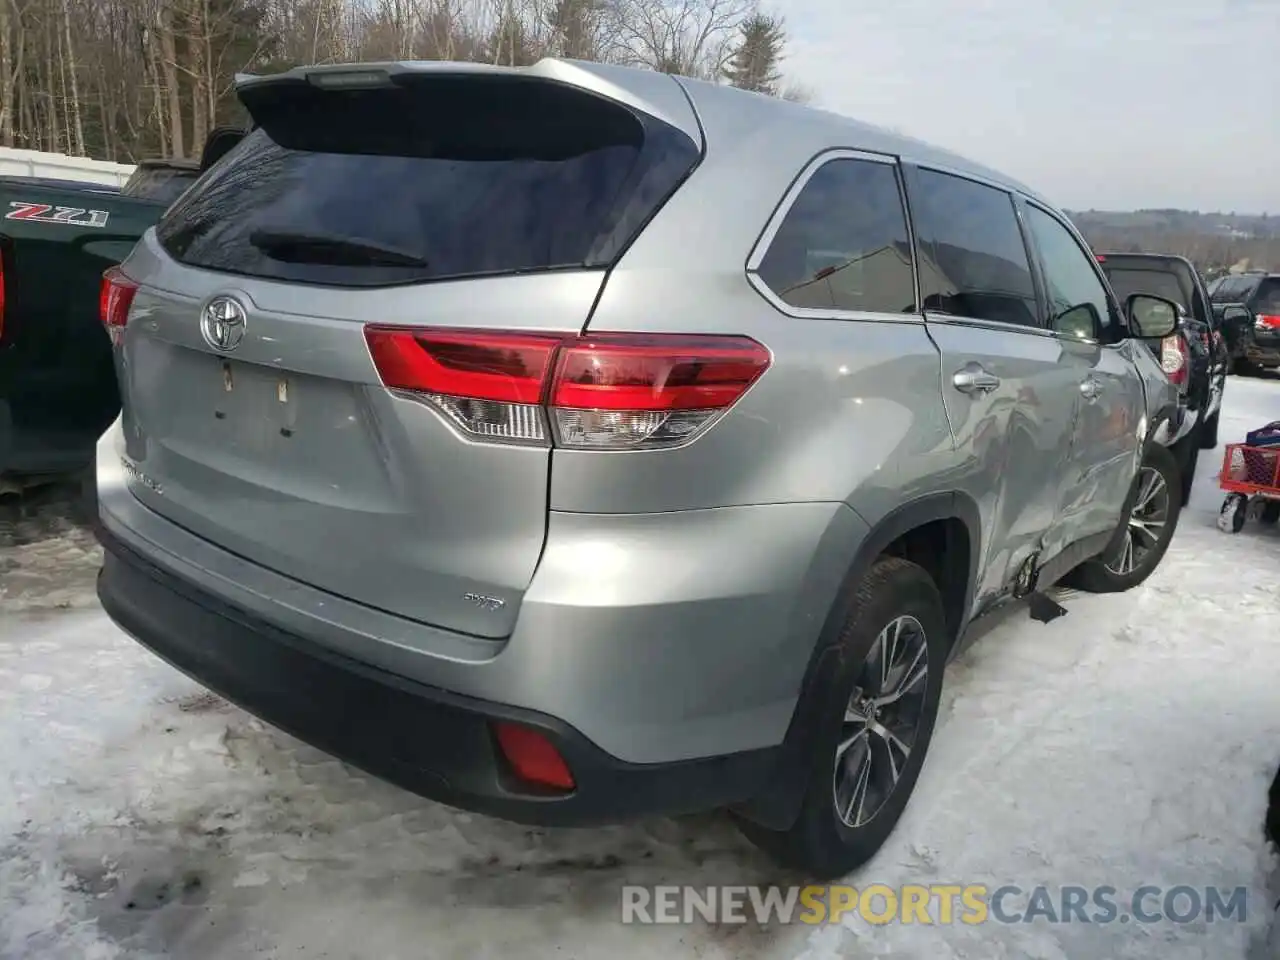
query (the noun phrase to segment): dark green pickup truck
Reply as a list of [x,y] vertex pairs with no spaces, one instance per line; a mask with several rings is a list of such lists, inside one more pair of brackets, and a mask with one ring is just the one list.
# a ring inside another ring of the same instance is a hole
[[239,131],[216,131],[201,162],[157,161],[140,163],[128,183],[120,189],[70,181],[0,176],[0,362],[0,492],[87,469],[92,464],[96,441],[119,413],[119,397],[108,334],[98,318],[102,272],[125,259],[135,244],[202,170],[244,135]]
[[76,470],[90,463],[96,440],[120,411],[108,334],[97,318],[100,284],[103,271],[124,259],[145,230],[159,220],[168,204],[124,195],[118,190],[68,182],[0,176],[0,260],[3,306],[0,334],[0,473],[12,482]]

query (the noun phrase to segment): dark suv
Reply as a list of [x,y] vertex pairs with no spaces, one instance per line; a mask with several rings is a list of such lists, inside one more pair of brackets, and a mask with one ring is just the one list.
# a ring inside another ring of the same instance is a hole
[[1217,324],[1203,280],[1191,262],[1182,256],[1162,254],[1100,252],[1095,256],[1120,300],[1138,293],[1162,297],[1175,303],[1179,313],[1178,328],[1170,336],[1146,341],[1179,393],[1179,426],[1172,449],[1181,466],[1184,500],[1189,498],[1199,451],[1217,446],[1218,422],[1227,369],[1227,348],[1218,332]]
[[[1228,344],[1233,372],[1247,372],[1252,368],[1280,368],[1280,274],[1260,272],[1226,275],[1215,280],[1208,290],[1214,311],[1220,318],[1223,334]],[[1232,305],[1243,306],[1246,312],[1228,310]]]

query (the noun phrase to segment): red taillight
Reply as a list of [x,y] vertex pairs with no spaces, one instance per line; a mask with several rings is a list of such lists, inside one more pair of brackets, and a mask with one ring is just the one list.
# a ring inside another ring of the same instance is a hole
[[1188,348],[1181,335],[1173,334],[1162,339],[1161,352],[1161,364],[1170,381],[1176,385],[1181,386],[1187,382],[1189,354]]
[[1106,262],[1106,257],[1100,254],[1096,256],[1096,261],[1100,263]]
[[371,354],[384,384],[389,387],[457,397],[511,403],[536,404],[541,401],[543,384],[560,337],[492,332],[481,333],[445,330],[367,327],[365,333]]
[[130,309],[138,286],[123,273],[118,266],[109,268],[103,275],[100,288],[100,319],[114,337],[126,326]]
[[575,781],[565,761],[549,738],[537,730],[507,722],[493,722],[492,728],[503,755],[519,778],[529,783],[566,791],[575,789]]
[[1256,319],[1255,326],[1259,328],[1276,329],[1280,328],[1280,315],[1259,314]]
[[707,428],[755,382],[771,363],[770,353],[757,342],[744,337],[631,334],[553,335],[424,328],[402,328],[374,325],[365,329],[371,356],[385,386],[422,395],[470,436],[496,441],[547,444],[552,426],[557,445],[579,449],[649,449],[682,445]]

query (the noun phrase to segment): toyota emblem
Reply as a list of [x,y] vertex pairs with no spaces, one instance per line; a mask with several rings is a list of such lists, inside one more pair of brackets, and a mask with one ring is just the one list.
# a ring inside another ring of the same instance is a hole
[[234,298],[219,295],[205,305],[201,317],[201,332],[206,343],[215,350],[222,352],[235,350],[240,344],[244,337],[246,325],[246,311]]

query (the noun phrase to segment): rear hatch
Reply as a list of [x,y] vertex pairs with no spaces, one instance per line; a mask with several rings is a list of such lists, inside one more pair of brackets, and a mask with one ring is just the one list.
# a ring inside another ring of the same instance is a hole
[[[699,161],[700,143],[643,110],[531,72],[374,67],[254,81],[240,93],[258,128],[177,203],[123,267],[120,348],[130,486],[139,501],[183,527],[253,562],[355,601],[422,622],[483,637],[507,637],[543,549],[551,447],[528,406],[482,402],[434,404],[427,395],[386,388],[398,377],[396,327],[575,333],[584,327],[611,264]],[[536,356],[502,338],[451,344],[447,333],[433,340],[436,375],[450,378],[464,395],[469,377],[510,380],[512,401],[539,401],[520,392]]]
[[[1195,282],[1191,267],[1181,261],[1162,257],[1106,254],[1098,256],[1099,263],[1104,271],[1113,290],[1122,305],[1133,294],[1144,294],[1162,297],[1175,303],[1187,317],[1194,317],[1193,303]],[[1160,360],[1163,368],[1182,393],[1186,393],[1189,381],[1190,345],[1186,337],[1185,326],[1181,326],[1179,333],[1163,338],[1145,338],[1147,345]],[[1210,345],[1206,342],[1201,345],[1206,352]]]
[[1255,327],[1254,338],[1256,343],[1269,349],[1280,349],[1280,277],[1271,276],[1262,280],[1258,287],[1255,297]]

